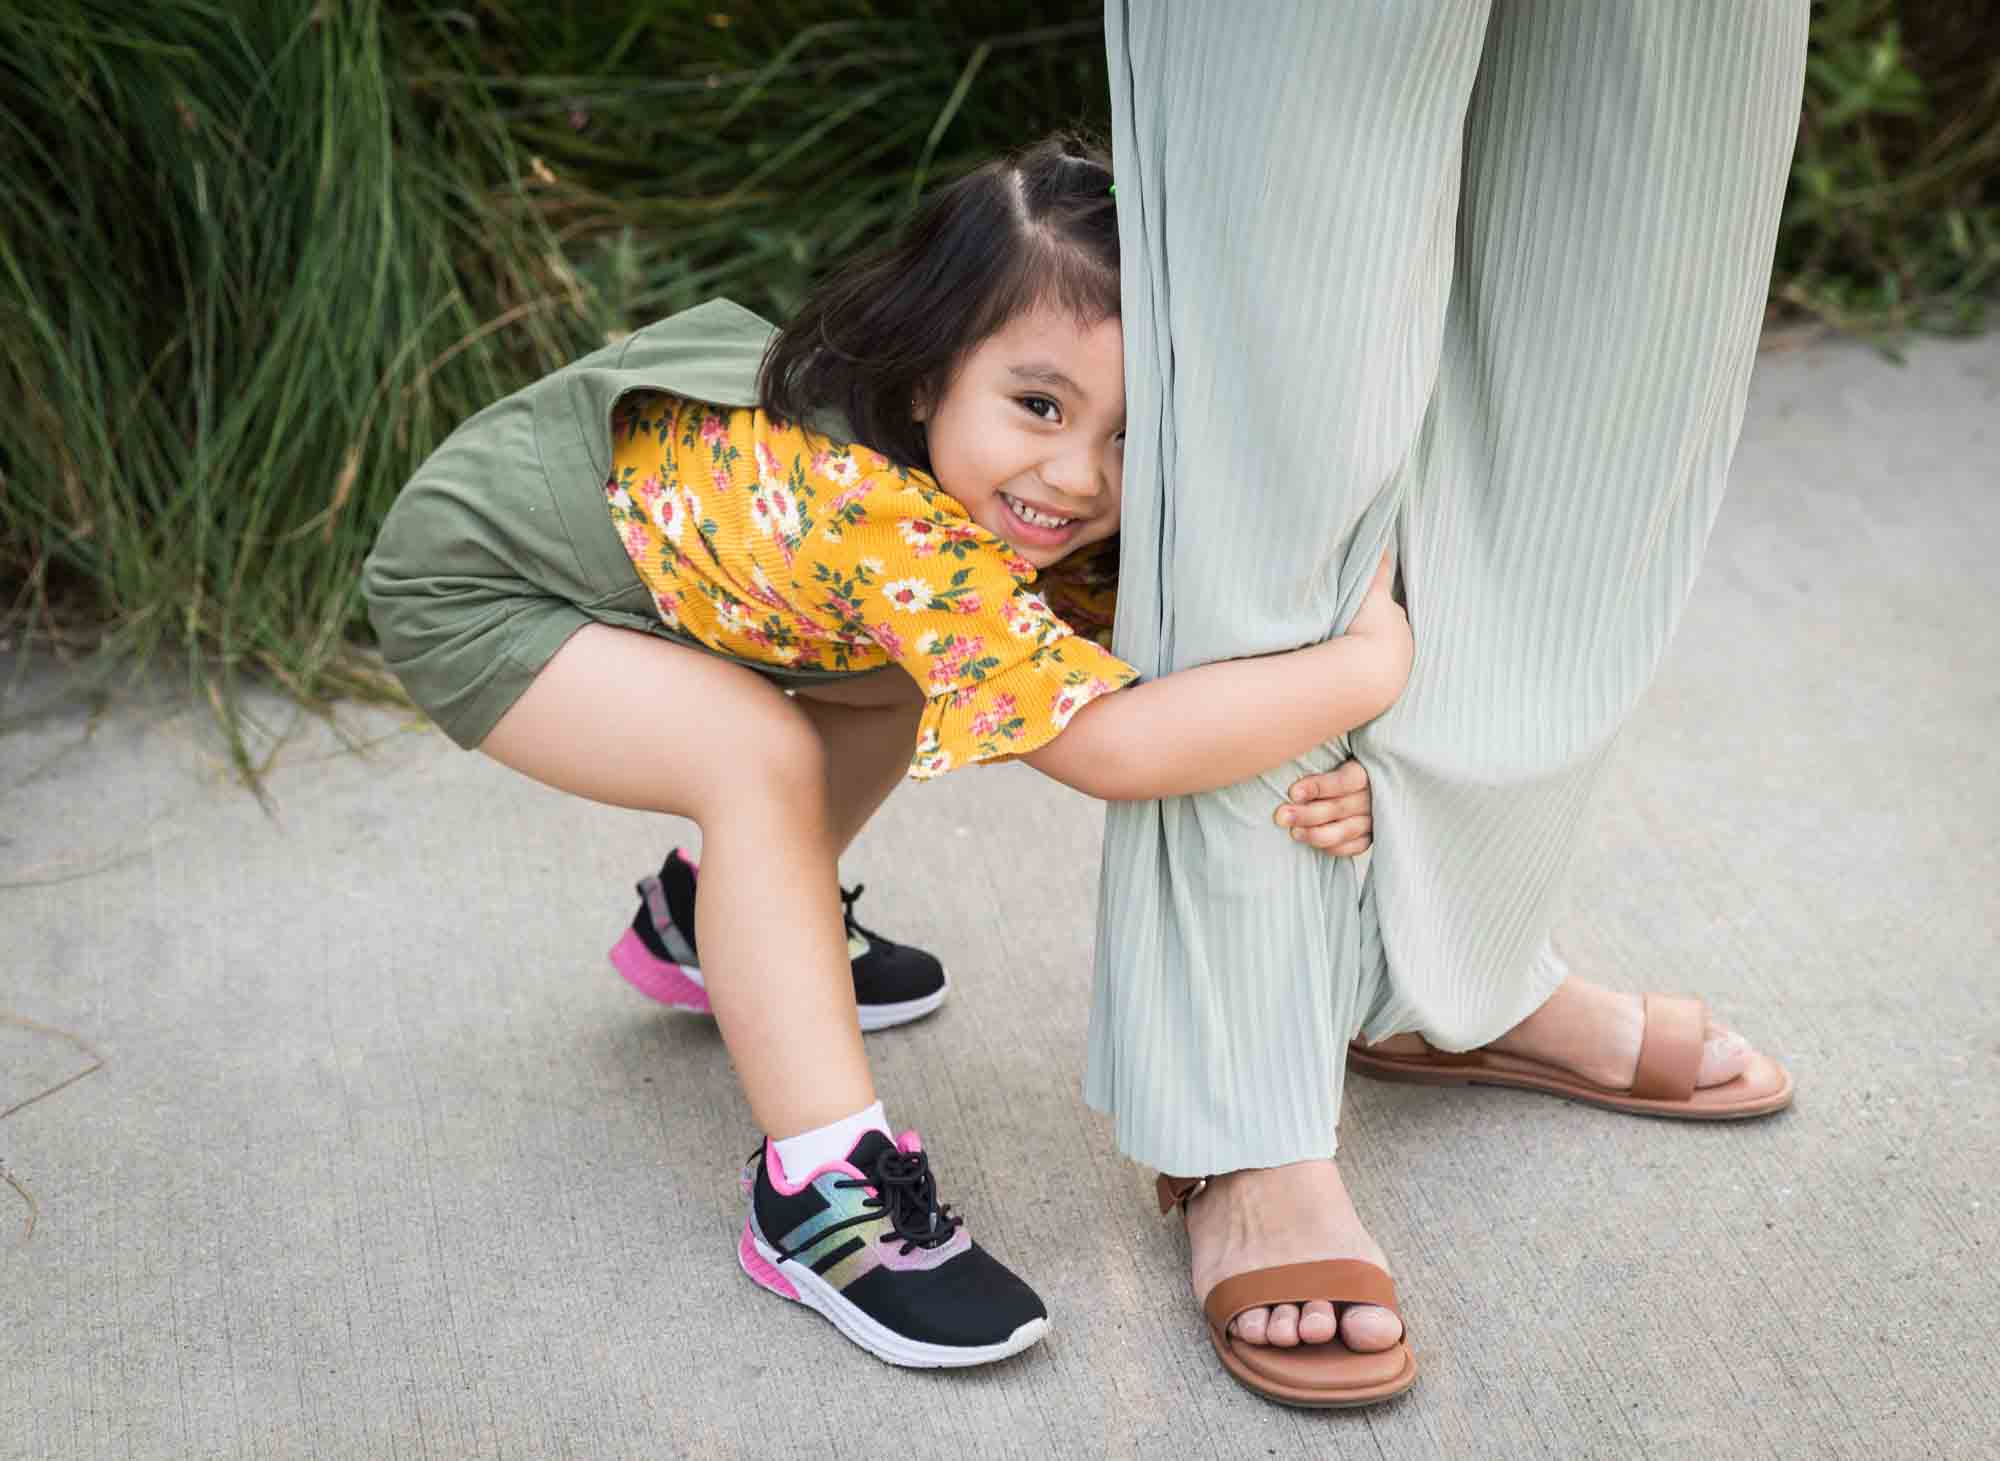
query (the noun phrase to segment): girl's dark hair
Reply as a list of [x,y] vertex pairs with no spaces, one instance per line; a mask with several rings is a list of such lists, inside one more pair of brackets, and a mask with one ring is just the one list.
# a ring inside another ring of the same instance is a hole
[[773,341],[760,367],[760,405],[775,415],[801,421],[825,406],[843,410],[857,440],[907,467],[930,469],[923,433],[912,417],[913,400],[938,398],[966,353],[1021,314],[1039,306],[1056,307],[1086,326],[1119,313],[1118,235],[1109,159],[1102,149],[1076,136],[1060,133],[1006,158],[990,162],[935,192],[892,244],[849,261],[823,280]]

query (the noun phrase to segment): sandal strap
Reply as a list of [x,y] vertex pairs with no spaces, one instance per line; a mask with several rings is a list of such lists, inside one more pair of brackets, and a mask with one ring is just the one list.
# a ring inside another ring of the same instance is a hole
[[1163,1173],[1157,1177],[1156,1190],[1160,1212],[1164,1215],[1177,1206],[1183,1206],[1207,1187],[1209,1178],[1174,1177]]
[[1692,1098],[1703,1052],[1706,1021],[1705,1003],[1699,998],[1650,994],[1644,996],[1644,1031],[1631,1095],[1641,1100],[1686,1101]]
[[1397,1308],[1395,1285],[1387,1273],[1376,1265],[1359,1260],[1323,1260],[1258,1268],[1223,1280],[1212,1289],[1203,1306],[1206,1318],[1219,1331],[1245,1310],[1281,1304],[1301,1304],[1318,1298],[1332,1302],[1376,1305],[1395,1312]]

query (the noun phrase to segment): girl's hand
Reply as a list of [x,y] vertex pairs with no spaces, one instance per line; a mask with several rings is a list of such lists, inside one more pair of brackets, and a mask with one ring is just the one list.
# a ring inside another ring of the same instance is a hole
[[1349,760],[1333,771],[1303,778],[1290,787],[1291,800],[1276,811],[1273,818],[1280,826],[1288,828],[1293,839],[1335,856],[1355,856],[1371,847],[1372,820],[1370,790],[1366,774],[1359,761]]
[[1376,654],[1381,673],[1380,690],[1382,696],[1377,714],[1389,708],[1407,684],[1414,655],[1414,640],[1405,610],[1392,596],[1393,573],[1391,555],[1385,552],[1368,592],[1344,636],[1364,643]]

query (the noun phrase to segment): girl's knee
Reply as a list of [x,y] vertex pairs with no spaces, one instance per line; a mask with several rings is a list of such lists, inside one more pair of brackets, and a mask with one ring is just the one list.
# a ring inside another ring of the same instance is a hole
[[786,704],[781,713],[760,717],[733,736],[706,789],[706,816],[755,815],[776,811],[794,818],[809,818],[825,811],[828,800],[828,751],[819,733],[805,714]]

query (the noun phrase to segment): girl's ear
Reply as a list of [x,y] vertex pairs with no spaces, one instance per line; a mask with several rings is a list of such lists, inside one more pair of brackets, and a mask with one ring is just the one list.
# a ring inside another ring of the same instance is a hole
[[936,378],[932,377],[915,381],[911,388],[911,419],[920,425],[927,422],[935,410],[939,393]]

